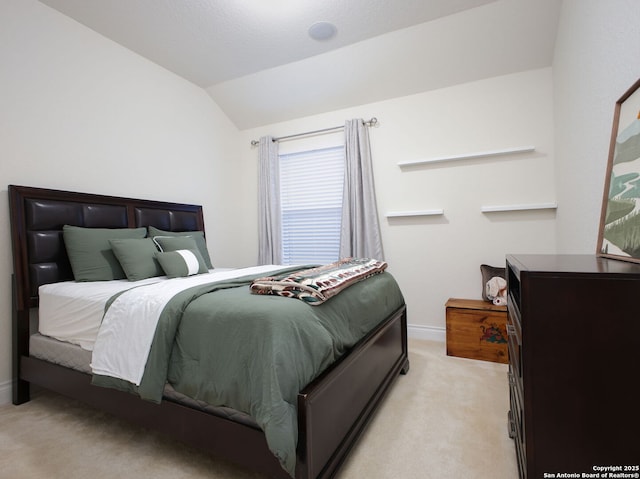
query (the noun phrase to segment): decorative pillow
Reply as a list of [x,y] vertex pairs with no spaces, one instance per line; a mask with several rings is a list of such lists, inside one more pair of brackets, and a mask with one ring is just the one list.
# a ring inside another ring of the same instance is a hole
[[189,236],[155,236],[151,238],[161,252],[167,252],[185,249],[200,251],[194,238]]
[[88,228],[63,225],[63,238],[75,280],[80,282],[89,281],[104,281],[118,279],[124,279],[126,275],[111,248],[109,239],[144,238],[146,234],[146,228]]
[[180,249],[175,251],[165,252],[160,252],[156,253],[156,257],[168,278],[184,277],[208,272],[208,269],[200,253],[197,249]]
[[491,300],[487,297],[486,292],[486,285],[489,280],[494,277],[500,277],[506,280],[505,273],[507,268],[501,267],[495,267],[484,264],[483,263],[480,267],[482,278],[482,299],[491,302]]
[[136,281],[152,277],[160,276],[164,275],[164,272],[155,256],[158,251],[155,244],[151,238],[134,239],[113,239],[109,240],[112,249],[127,277],[131,281]]
[[164,236],[171,236],[182,237],[186,236],[193,237],[196,242],[198,249],[208,268],[213,270],[213,266],[207,249],[206,242],[203,231],[197,231],[175,232],[161,230],[150,225],[148,228],[149,233],[149,237]]

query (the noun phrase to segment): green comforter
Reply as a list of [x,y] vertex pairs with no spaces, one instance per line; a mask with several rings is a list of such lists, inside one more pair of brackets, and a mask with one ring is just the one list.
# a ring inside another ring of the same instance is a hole
[[[249,286],[254,276],[194,287],[175,296],[165,308],[160,318],[143,378],[137,392],[144,399],[161,402],[164,385],[167,381],[179,392],[212,405],[223,405],[250,414],[265,433],[268,446],[288,473],[294,476],[297,438],[297,417],[296,404],[298,392],[328,366],[341,356],[369,331],[403,304],[404,300],[396,282],[390,274],[385,272],[355,284],[322,305],[312,307],[297,299],[249,294]],[[135,386],[113,378],[94,376],[94,384],[133,391]]]

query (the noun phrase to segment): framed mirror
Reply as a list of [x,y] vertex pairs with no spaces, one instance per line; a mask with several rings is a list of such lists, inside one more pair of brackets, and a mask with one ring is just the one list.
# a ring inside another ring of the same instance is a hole
[[640,262],[640,79],[616,102],[602,205],[597,251],[598,256],[635,262]]

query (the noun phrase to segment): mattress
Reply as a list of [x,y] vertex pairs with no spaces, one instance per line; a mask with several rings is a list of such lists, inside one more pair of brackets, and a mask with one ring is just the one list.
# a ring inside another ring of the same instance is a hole
[[[38,331],[43,335],[76,345],[88,351],[92,351],[104,313],[104,309],[107,302],[113,295],[134,287],[168,280],[163,276],[133,282],[125,279],[110,281],[82,282],[69,281],[39,286],[39,322]],[[230,270],[222,268],[217,268],[210,273],[214,274]]]
[[83,282],[70,281],[44,285],[39,287],[39,326],[38,331],[42,334],[66,342],[77,345],[89,351],[93,351],[93,347],[104,312],[105,304],[113,295],[139,284],[147,284],[159,281],[161,278],[151,278],[134,282],[126,280]]

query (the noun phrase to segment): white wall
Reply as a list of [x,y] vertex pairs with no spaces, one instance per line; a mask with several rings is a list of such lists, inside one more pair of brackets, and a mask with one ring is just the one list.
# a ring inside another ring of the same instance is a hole
[[564,0],[561,15],[553,67],[556,134],[556,181],[558,185],[558,198],[562,207],[558,210],[557,247],[559,253],[592,253],[596,251],[598,230],[615,103],[640,76],[640,3],[636,0]]
[[34,0],[0,0],[0,248],[0,401],[10,393],[11,363],[11,250],[8,213],[7,184],[14,184],[201,204],[205,205],[205,223],[209,232],[208,243],[215,265],[224,266],[249,262],[242,244],[244,222],[234,203],[227,200],[235,193],[234,181],[242,174],[238,169],[239,133],[205,91],[127,50]]
[[[386,259],[405,294],[413,333],[444,339],[445,303],[449,297],[481,298],[480,264],[504,265],[506,253],[530,252],[551,253],[555,252],[555,211],[482,214],[481,205],[524,204],[555,201],[553,134],[552,76],[550,67],[490,79],[249,130],[242,131],[247,195],[255,199],[257,150],[249,147],[249,141],[266,134],[278,136],[343,124],[345,119],[378,117],[379,126],[370,130],[376,189]],[[402,170],[397,162],[522,146],[533,145],[537,149],[533,154],[511,155],[483,160],[470,160]],[[386,212],[428,209],[444,208],[444,216],[390,220],[385,217]],[[288,151],[341,141],[340,133],[325,137],[283,142],[281,147]]]

